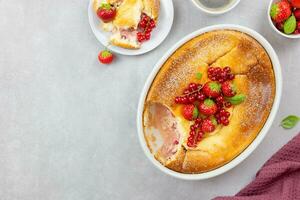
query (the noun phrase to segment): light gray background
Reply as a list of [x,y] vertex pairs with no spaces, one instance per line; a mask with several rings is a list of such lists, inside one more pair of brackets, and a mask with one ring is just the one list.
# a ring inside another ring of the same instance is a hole
[[[218,195],[233,195],[248,183],[266,160],[299,131],[299,127],[289,131],[282,130],[279,126],[280,121],[285,115],[293,113],[300,115],[299,99],[300,69],[299,63],[300,53],[300,40],[289,40],[275,34],[268,24],[266,16],[268,0],[244,0],[230,13],[217,17],[209,17],[202,13],[188,0],[174,0],[175,10],[175,19],[171,33],[161,46],[147,54],[135,57],[122,56],[118,55],[114,64],[107,66],[100,65],[97,60],[98,51],[103,48],[95,38],[89,26],[87,14],[88,0],[0,0],[0,155],[0,200],[117,200],[121,199],[140,200],[171,199],[209,199]],[[170,177],[157,170],[147,159],[143,153],[138,141],[135,121],[139,94],[148,75],[157,61],[174,43],[187,34],[202,27],[222,23],[230,23],[248,26],[259,32],[273,45],[281,61],[284,81],[283,95],[279,112],[269,133],[260,146],[244,162],[224,175],[205,181],[187,182]]]

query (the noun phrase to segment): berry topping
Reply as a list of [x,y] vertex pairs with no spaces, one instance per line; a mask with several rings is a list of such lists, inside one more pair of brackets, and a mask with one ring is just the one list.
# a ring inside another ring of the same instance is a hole
[[225,95],[223,96],[232,97],[236,94],[236,89],[235,85],[231,82],[229,81],[227,81],[221,84],[223,85],[221,86],[223,94]]
[[277,22],[276,27],[277,29],[283,31],[284,25],[284,23],[282,22],[278,23]]
[[188,87],[184,90],[183,95],[184,96],[179,96],[175,98],[175,103],[178,104],[186,104],[193,103],[198,100],[203,100],[205,99],[205,95],[201,93],[202,86],[201,84],[191,83],[190,83]]
[[219,67],[209,67],[208,70],[208,78],[213,81],[217,81],[221,83],[226,81],[229,80],[233,80],[235,76],[231,73],[231,69],[228,67],[226,67],[222,69]]
[[289,2],[285,0],[282,0],[278,2],[273,4],[270,11],[270,15],[273,21],[276,23],[282,22],[286,20],[291,14],[291,8]]
[[148,16],[144,13],[142,13],[140,21],[138,25],[139,31],[137,33],[137,40],[140,42],[147,41],[145,40],[150,40],[151,36],[152,29],[153,30],[156,26],[155,21]]
[[201,128],[202,132],[207,133],[213,132],[215,130],[217,123],[216,119],[213,117],[209,117],[211,118],[207,118],[203,120],[202,126]]
[[300,9],[298,8],[299,9],[295,9],[293,13],[294,13],[294,17],[295,16],[297,20],[300,20]]
[[203,92],[206,96],[211,98],[215,98],[219,96],[221,91],[221,85],[217,82],[207,82],[203,87]]
[[[182,113],[183,117],[188,120],[195,122],[190,127],[190,131],[187,140],[187,146],[191,148],[197,147],[197,143],[201,141],[205,133],[208,133],[214,131],[218,125],[227,126],[230,124],[229,118],[230,114],[227,110],[234,105],[242,103],[246,97],[244,94],[238,94],[236,87],[233,83],[235,76],[231,71],[230,67],[226,67],[222,68],[218,67],[209,67],[207,71],[208,77],[211,81],[206,82],[204,85],[197,83],[191,83],[183,90],[182,95],[175,98],[175,104],[183,104]],[[202,75],[196,75],[197,81],[201,82]]]
[[197,107],[195,105],[191,104],[187,105],[184,105],[183,109],[182,110],[183,117],[188,120],[191,121],[197,118],[199,113]]
[[205,100],[199,104],[199,109],[200,113],[201,113],[208,116],[208,115],[212,115],[216,113],[218,109],[216,103],[211,99],[207,99]]
[[116,14],[116,9],[109,4],[108,3],[104,3],[98,8],[97,13],[97,15],[102,21],[106,23],[111,21],[115,18]]
[[290,1],[292,6],[295,8],[300,8],[300,0],[292,0]]
[[113,61],[113,57],[114,58],[112,53],[110,51],[106,50],[102,51],[101,51],[98,56],[99,61],[104,64],[109,64]]

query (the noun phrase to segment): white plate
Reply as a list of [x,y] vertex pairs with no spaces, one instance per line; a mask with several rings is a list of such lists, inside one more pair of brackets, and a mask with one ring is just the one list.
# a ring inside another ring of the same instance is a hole
[[[181,40],[170,49],[158,62],[149,76],[142,91],[139,102],[137,116],[137,125],[139,140],[145,154],[154,165],[163,172],[174,177],[187,180],[199,180],[211,178],[226,172],[236,166],[249,156],[256,148],[261,142],[266,135],[272,124],[278,110],[281,97],[282,89],[282,76],[280,63],[276,53],[272,47],[266,39],[254,30],[242,26],[236,25],[225,24],[223,25],[217,25],[203,28],[188,35]],[[144,103],[150,87],[154,79],[162,66],[169,57],[181,46],[193,38],[202,34],[206,32],[217,30],[221,30],[226,29],[235,30],[246,33],[251,36],[259,42],[264,48],[268,54],[272,62],[275,76],[276,88],[276,92],[274,102],[270,113],[266,122],[261,130],[253,142],[239,155],[228,163],[216,169],[212,170],[208,172],[197,174],[185,174],[173,171],[167,168],[154,158],[147,145],[146,141],[144,137],[143,126],[143,122],[142,118],[144,107]]]
[[88,10],[89,22],[92,30],[98,40],[105,46],[113,52],[125,55],[138,55],[146,53],[152,50],[161,44],[165,38],[166,38],[170,31],[173,23],[174,13],[174,9],[172,0],[160,0],[160,13],[158,21],[157,27],[153,30],[152,35],[150,40],[143,43],[140,49],[133,50],[129,49],[126,49],[111,45],[108,46],[109,42],[109,38],[111,34],[102,30],[100,26],[100,21],[92,7],[92,0],[90,0]]

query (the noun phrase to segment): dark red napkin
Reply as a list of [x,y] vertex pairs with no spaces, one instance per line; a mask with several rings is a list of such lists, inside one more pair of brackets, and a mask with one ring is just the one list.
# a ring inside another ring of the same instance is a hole
[[289,142],[266,162],[263,166],[258,172],[254,181],[253,181],[233,197],[218,197],[213,200],[280,200],[300,200],[300,133]]

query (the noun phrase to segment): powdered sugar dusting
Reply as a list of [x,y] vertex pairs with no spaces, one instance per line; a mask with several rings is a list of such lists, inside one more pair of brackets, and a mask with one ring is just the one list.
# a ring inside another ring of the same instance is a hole
[[[148,94],[146,102],[158,102],[172,109],[174,104],[174,98],[182,93],[184,87],[190,83],[194,75],[200,67],[207,67],[213,65],[222,59],[222,63],[226,66],[226,62],[236,63],[234,59],[239,59],[240,70],[236,70],[235,74],[244,77],[243,81],[238,84],[247,97],[245,101],[237,107],[238,111],[238,123],[235,123],[234,130],[227,129],[235,133],[234,137],[238,138],[240,142],[234,143],[223,143],[227,148],[216,145],[209,147],[206,152],[202,149],[192,150],[186,149],[186,157],[176,159],[184,159],[177,162],[183,163],[181,172],[186,173],[197,173],[211,170],[228,162],[240,153],[249,145],[259,132],[267,119],[273,104],[275,93],[275,78],[270,59],[263,47],[255,40],[246,34],[235,31],[221,30],[204,34],[191,40],[175,51],[165,63],[154,80]],[[217,144],[220,140],[224,139],[221,135],[217,134],[208,137],[219,141],[212,141],[212,144]],[[236,150],[234,146],[227,145],[237,145]],[[167,123],[168,127],[173,125]],[[233,68],[237,67],[228,65]],[[218,155],[214,154],[219,151]],[[173,169],[177,171],[179,168]],[[172,166],[167,166],[172,169]],[[188,155],[192,157],[187,158]],[[202,163],[204,161],[209,163]]]

